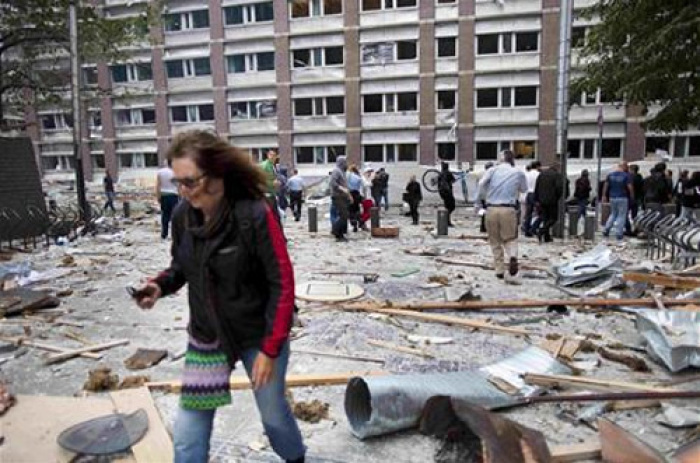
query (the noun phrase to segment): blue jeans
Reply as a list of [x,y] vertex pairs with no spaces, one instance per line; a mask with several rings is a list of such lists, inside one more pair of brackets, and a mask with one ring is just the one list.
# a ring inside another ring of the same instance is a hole
[[[287,343],[276,360],[273,377],[267,385],[258,390],[254,390],[255,400],[260,413],[264,429],[274,450],[284,460],[296,460],[302,458],[306,450],[298,426],[284,395],[286,370],[289,356],[289,344]],[[216,410],[194,410],[179,408],[173,434],[175,463],[206,463],[208,459],[211,433]],[[249,378],[252,373],[254,361],[259,352],[256,347],[242,351],[241,358]]]
[[[382,193],[381,198],[383,198],[384,202],[384,207],[385,211],[388,210],[389,206],[388,195],[388,188],[386,188],[382,190]],[[379,207],[379,204],[377,204],[377,207]]]
[[615,225],[616,236],[619,240],[623,238],[623,233],[628,211],[628,201],[627,197],[620,197],[618,198],[610,198],[610,204],[611,212],[605,226],[604,233],[607,237],[611,230]]
[[166,239],[169,233],[169,228],[173,212],[179,201],[179,196],[172,194],[163,194],[160,196],[161,216],[161,238]]
[[587,209],[588,201],[587,199],[577,199],[578,213],[578,217],[581,218],[585,218]]
[[330,222],[332,229],[335,225],[335,223],[338,219],[339,218],[337,209],[335,204],[332,200],[331,202],[330,209]]

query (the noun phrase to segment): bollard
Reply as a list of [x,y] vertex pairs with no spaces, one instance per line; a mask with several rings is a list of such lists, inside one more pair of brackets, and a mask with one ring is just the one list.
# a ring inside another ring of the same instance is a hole
[[370,228],[374,229],[375,228],[380,228],[380,211],[378,207],[375,206],[370,209]]
[[123,204],[123,213],[125,218],[129,218],[130,216],[130,202],[128,201],[124,201]]
[[595,222],[595,214],[589,214],[587,213],[585,217],[584,230],[584,239],[590,241],[594,240],[595,234],[596,223]]
[[553,238],[562,239],[564,238],[563,234],[564,236],[565,231],[563,227],[561,227],[560,220],[557,220],[551,228],[551,234]]
[[579,217],[578,208],[572,208],[568,210],[569,222],[568,221],[569,229],[569,237],[576,237],[578,234],[578,223]]
[[307,207],[308,219],[308,231],[311,233],[315,233],[318,231],[317,208],[314,204]]
[[437,214],[437,236],[448,236],[448,211],[445,209],[438,209]]

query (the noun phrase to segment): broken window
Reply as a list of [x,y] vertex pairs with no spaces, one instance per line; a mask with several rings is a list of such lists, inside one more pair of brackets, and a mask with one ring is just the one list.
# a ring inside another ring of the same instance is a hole
[[156,114],[154,109],[143,109],[141,110],[142,114],[142,120],[143,124],[155,124],[156,122]]
[[515,48],[516,52],[521,52],[538,51],[538,46],[539,32],[520,32],[516,34],[516,46]]
[[498,107],[498,89],[494,88],[490,88],[486,89],[477,89],[477,108],[493,108]]
[[476,160],[496,160],[498,153],[498,142],[476,142]]
[[448,161],[455,160],[456,156],[456,147],[455,143],[437,143],[437,151],[438,159]]
[[512,148],[505,148],[508,149],[512,149],[516,159],[534,159],[536,156],[536,142],[532,141],[513,141],[513,145]]
[[310,15],[310,0],[293,0],[292,3],[291,10],[292,18],[296,18],[309,17]]
[[293,67],[298,68],[311,67],[311,53],[310,49],[301,49],[293,51]]
[[313,164],[314,160],[314,151],[312,147],[295,147],[296,155],[296,162],[299,164]]
[[526,87],[515,87],[515,95],[514,102],[516,107],[521,106],[537,106],[537,86],[528,86]]
[[417,161],[417,144],[398,144],[398,162],[406,162]]
[[93,168],[104,169],[105,167],[105,159],[104,155],[100,154],[92,154],[91,157],[92,162],[92,166]]
[[383,112],[383,107],[382,103],[383,99],[383,94],[372,94],[368,95],[363,95],[363,113],[378,113]]
[[456,37],[441,37],[437,39],[437,57],[456,57]]
[[407,92],[403,93],[397,93],[398,107],[398,111],[417,111],[417,92]]
[[83,78],[85,83],[89,85],[93,85],[98,83],[98,77],[97,68],[95,67],[85,67],[87,68],[83,68]]
[[497,54],[499,51],[499,34],[486,34],[482,35],[477,35],[477,54],[481,55],[488,54]]
[[575,49],[578,48],[582,48],[585,44],[586,35],[587,27],[585,26],[573,26],[571,33],[571,48]]
[[437,91],[437,110],[451,109],[455,109],[456,96],[456,92],[453,90],[444,90],[440,91]]
[[325,66],[334,65],[343,65],[343,49],[342,45],[337,47],[327,47],[324,49],[325,57]]
[[622,153],[622,140],[618,138],[605,138],[602,142],[602,158],[617,158],[621,157]]
[[383,145],[364,145],[363,149],[364,153],[364,162],[384,162],[383,149]]
[[594,155],[595,147],[595,140],[589,139],[585,140],[584,139],[584,144],[583,155],[585,159],[593,159]]
[[396,60],[413,60],[417,58],[417,45],[416,41],[396,41]]
[[326,97],[326,104],[327,114],[331,115],[332,114],[344,114],[344,97],[341,96],[337,97]]
[[567,139],[567,150],[568,158],[578,158],[582,155],[580,154],[581,144],[581,140]]
[[323,11],[324,15],[342,14],[342,0],[323,0]]

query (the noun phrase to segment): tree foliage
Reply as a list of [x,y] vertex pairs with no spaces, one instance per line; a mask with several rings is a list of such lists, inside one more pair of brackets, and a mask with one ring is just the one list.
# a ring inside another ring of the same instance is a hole
[[[54,104],[64,99],[70,82],[69,47],[69,0],[3,0],[0,5],[0,121],[3,121],[3,111],[10,109],[18,115],[22,113],[22,107],[28,103],[47,102]],[[89,2],[78,2],[79,46],[80,58],[83,63],[112,62],[126,60],[135,47],[146,44],[152,10],[146,7],[135,16],[115,19],[102,17],[99,7]]]
[[628,104],[641,105],[649,117],[647,124],[648,129],[662,131],[683,130],[700,125],[700,0],[602,0],[584,11],[584,17],[600,19],[600,23],[592,27],[581,52],[579,64],[585,75],[574,82],[574,92],[589,91],[601,88],[604,93]]

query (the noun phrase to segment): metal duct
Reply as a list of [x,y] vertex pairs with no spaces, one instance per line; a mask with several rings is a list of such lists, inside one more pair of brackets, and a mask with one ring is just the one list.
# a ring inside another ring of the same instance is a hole
[[[417,425],[424,406],[429,398],[439,395],[449,396],[488,408],[501,407],[517,403],[519,397],[537,394],[538,389],[524,384],[520,378],[522,373],[570,374],[571,370],[566,366],[558,362],[545,351],[536,347],[530,347],[502,361],[473,371],[420,375],[393,375],[370,377],[355,377],[350,380],[346,389],[345,400],[345,411],[353,434],[360,439],[377,436],[410,428]],[[521,394],[514,396],[504,393],[488,380],[492,377],[505,381],[517,388]]]
[[690,367],[700,368],[700,313],[669,310],[664,311],[652,310],[637,310],[637,330],[644,338],[647,344],[647,350],[651,356],[662,362],[671,372],[675,373]]

